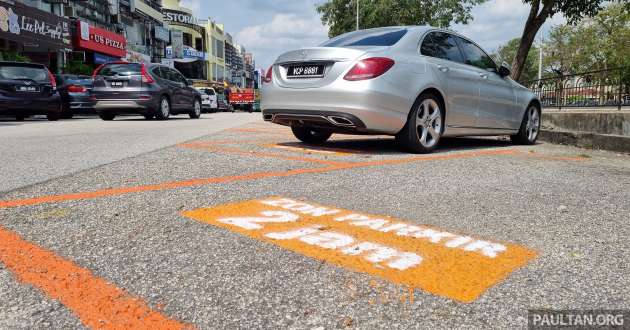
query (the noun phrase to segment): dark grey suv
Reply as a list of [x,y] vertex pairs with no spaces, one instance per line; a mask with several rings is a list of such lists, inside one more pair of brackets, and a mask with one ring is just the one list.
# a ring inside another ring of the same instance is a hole
[[196,119],[201,116],[201,95],[180,72],[170,67],[159,64],[148,64],[116,62],[103,65],[95,70],[93,78],[92,100],[95,101],[95,110],[103,120],[113,120],[117,114],[141,114],[147,119],[156,118],[162,120],[168,119],[171,114],[189,114],[191,118]]

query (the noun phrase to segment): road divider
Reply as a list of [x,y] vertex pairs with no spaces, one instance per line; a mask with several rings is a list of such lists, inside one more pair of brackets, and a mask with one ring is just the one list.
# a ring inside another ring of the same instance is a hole
[[470,235],[459,234],[430,226],[414,224],[389,217],[378,216],[281,197],[274,197],[182,212],[184,216],[245,235],[258,240],[274,244],[297,253],[348,269],[365,273],[462,302],[472,302],[490,287],[505,279],[514,270],[524,265],[537,256],[534,251],[519,245],[477,238]]

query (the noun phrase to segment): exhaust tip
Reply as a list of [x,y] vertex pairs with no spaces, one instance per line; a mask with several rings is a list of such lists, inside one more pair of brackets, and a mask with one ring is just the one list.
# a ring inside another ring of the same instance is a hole
[[355,126],[355,124],[353,122],[346,118],[335,116],[330,116],[328,117],[327,117],[329,121],[338,126]]

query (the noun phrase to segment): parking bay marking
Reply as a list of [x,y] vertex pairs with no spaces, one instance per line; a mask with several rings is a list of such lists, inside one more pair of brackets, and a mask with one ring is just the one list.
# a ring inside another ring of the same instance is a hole
[[288,177],[306,174],[323,173],[366,167],[393,165],[423,161],[430,161],[458,159],[486,156],[511,155],[519,154],[516,149],[491,149],[489,150],[462,152],[443,154],[437,154],[385,160],[356,163],[349,163],[340,165],[315,168],[298,169],[278,172],[260,172],[238,175],[191,179],[154,184],[109,188],[93,191],[88,191],[55,195],[47,195],[23,199],[5,200],[0,200],[0,208],[11,208],[49,203],[55,203],[79,200],[86,200],[152,191],[158,191],[215,184],[223,184],[241,181],[258,180],[268,178]]
[[411,224],[394,218],[371,215],[279,197],[248,201],[183,212],[184,216],[206,223],[233,231],[258,240],[276,245],[300,254],[356,271],[365,273],[462,302],[472,302],[492,286],[503,280],[512,272],[536,257],[536,253],[528,248],[515,244],[495,242],[449,232],[429,226]]
[[123,290],[96,276],[88,270],[53,253],[23,239],[17,234],[0,226],[0,263],[5,265],[7,269],[14,273],[20,282],[29,284],[40,289],[51,298],[58,300],[76,315],[84,325],[96,329],[192,329],[189,325],[171,319],[157,311],[153,310],[142,300],[132,296]]

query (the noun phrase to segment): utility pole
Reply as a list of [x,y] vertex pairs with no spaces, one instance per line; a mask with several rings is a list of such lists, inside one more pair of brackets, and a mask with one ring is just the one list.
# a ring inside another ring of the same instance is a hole
[[542,65],[543,59],[543,37],[542,34],[540,38],[539,49],[539,57],[538,76],[538,80],[541,80],[542,78]]
[[356,28],[357,32],[359,29],[359,21],[360,17],[359,12],[359,4],[360,0],[356,0]]

